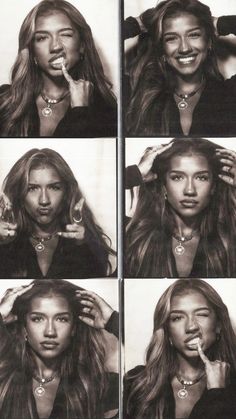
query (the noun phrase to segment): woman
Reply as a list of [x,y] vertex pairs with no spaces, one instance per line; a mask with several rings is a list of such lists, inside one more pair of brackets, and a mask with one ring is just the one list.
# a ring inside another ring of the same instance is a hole
[[5,261],[0,268],[0,278],[73,278],[102,277],[110,274],[111,269],[108,256],[116,253],[111,249],[109,240],[95,221],[92,213],[85,201],[77,182],[70,168],[63,158],[56,151],[49,149],[31,149],[16,162],[4,180],[2,201],[0,205],[1,214],[0,225],[0,258]]
[[[196,0],[166,0],[160,2],[155,8],[147,10],[139,21],[147,30],[140,38],[137,50],[137,55],[132,62],[130,70],[130,81],[131,91],[127,115],[127,133],[132,136],[179,136],[187,135],[208,136],[234,136],[236,131],[236,123],[235,112],[236,108],[235,93],[235,77],[224,81],[217,65],[215,50],[216,50],[216,35],[222,35],[235,34],[236,20],[234,16],[225,16],[218,19],[212,17],[209,7]],[[125,29],[126,37],[136,35],[141,31],[137,21],[133,18],[127,18]]]
[[125,396],[124,419],[132,419],[233,419],[236,415],[235,391],[236,387],[236,337],[231,324],[227,308],[219,295],[210,285],[200,279],[188,280],[181,279],[174,282],[163,294],[157,304],[154,315],[154,328],[152,338],[147,350],[145,366],[139,366],[128,372],[125,378]]
[[111,90],[111,86],[104,74],[102,65],[94,43],[90,27],[77,9],[65,0],[43,0],[32,9],[23,22],[19,36],[19,49],[16,61],[12,71],[11,85],[3,85],[0,89],[0,136],[13,137],[23,136],[28,137],[48,136],[63,137],[107,137],[116,135],[116,102]]
[[[17,419],[21,418],[34,419],[70,419],[74,418],[91,419],[109,417],[115,417],[117,412],[118,390],[118,374],[106,372],[105,362],[106,348],[102,330],[115,314],[110,306],[97,295],[88,291],[84,291],[79,287],[63,280],[38,280],[26,286],[21,286],[7,290],[0,304],[1,321],[0,326],[1,341],[0,348],[1,369],[0,386],[1,401],[0,410],[2,419]],[[90,321],[90,327],[86,323],[86,319]]]
[[128,168],[128,188],[140,184],[136,208],[132,217],[127,226],[126,239],[126,275],[132,277],[226,277],[235,276],[236,268],[235,240],[236,236],[235,214],[236,158],[235,152],[224,149],[205,139],[178,139],[164,146],[148,148],[140,162],[139,167],[135,166]]

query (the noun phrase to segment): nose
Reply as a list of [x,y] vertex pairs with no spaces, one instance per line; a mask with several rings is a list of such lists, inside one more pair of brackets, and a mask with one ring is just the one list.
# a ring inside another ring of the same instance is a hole
[[188,38],[185,36],[184,36],[180,38],[179,49],[179,53],[184,54],[189,53],[191,50],[191,46],[189,44]]
[[50,45],[50,52],[53,53],[58,52],[62,50],[63,50],[63,46],[61,42],[61,40],[58,34],[54,34],[53,36],[52,34]]
[[191,178],[188,178],[186,181],[185,187],[184,190],[184,195],[191,196],[195,196],[196,194],[196,188],[194,182],[195,181]]
[[45,337],[55,338],[57,335],[57,333],[55,325],[53,320],[48,320],[45,327],[44,334]]
[[186,333],[194,333],[198,331],[199,331],[199,326],[197,321],[195,317],[196,316],[191,316],[187,318],[185,328]]
[[41,189],[39,199],[39,205],[44,206],[48,206],[50,203],[50,197],[48,192],[46,188],[42,188],[44,189]]

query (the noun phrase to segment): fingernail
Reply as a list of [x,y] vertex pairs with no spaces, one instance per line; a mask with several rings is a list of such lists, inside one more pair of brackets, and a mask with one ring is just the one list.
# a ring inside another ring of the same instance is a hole
[[57,235],[61,236],[63,234],[61,232],[57,232]]

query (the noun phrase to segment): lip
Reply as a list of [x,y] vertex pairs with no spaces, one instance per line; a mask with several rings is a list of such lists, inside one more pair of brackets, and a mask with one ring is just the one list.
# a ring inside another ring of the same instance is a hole
[[192,208],[196,206],[198,203],[198,201],[193,199],[185,199],[181,201],[180,200],[181,205],[188,208]]
[[195,62],[197,55],[198,54],[193,54],[195,55],[183,56],[177,56],[176,59],[177,60],[179,64],[184,65],[182,66],[190,65]]
[[40,215],[48,215],[51,211],[51,209],[49,208],[39,208],[38,211]]
[[59,54],[61,55],[54,55],[49,61],[50,66],[54,68],[55,69],[61,69],[62,67],[63,62],[65,65],[65,58],[64,54]]
[[185,344],[190,342],[195,339],[199,338],[200,340],[201,336],[198,332],[198,334],[192,335],[185,339],[184,342]]
[[58,342],[54,341],[44,341],[40,343],[41,345],[42,346],[47,349],[52,349],[56,348],[59,344]]

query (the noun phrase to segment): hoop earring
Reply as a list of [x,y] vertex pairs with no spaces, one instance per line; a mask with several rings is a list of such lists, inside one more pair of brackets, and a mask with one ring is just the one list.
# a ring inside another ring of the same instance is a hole
[[34,56],[34,62],[37,67],[38,65],[38,63],[36,58]]
[[173,343],[170,337],[169,340],[170,346],[173,346]]

